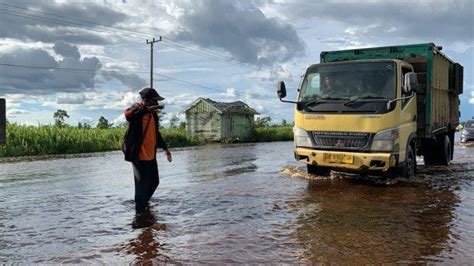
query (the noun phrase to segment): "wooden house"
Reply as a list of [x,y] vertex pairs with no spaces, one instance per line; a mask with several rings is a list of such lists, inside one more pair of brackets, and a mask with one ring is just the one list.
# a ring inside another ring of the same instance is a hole
[[230,102],[217,102],[207,98],[198,98],[184,110],[186,117],[186,127],[188,135],[195,137],[203,137],[204,139],[216,141],[233,138],[238,138],[240,139],[249,137],[255,126],[254,121],[254,115],[258,114],[257,112],[242,101]]

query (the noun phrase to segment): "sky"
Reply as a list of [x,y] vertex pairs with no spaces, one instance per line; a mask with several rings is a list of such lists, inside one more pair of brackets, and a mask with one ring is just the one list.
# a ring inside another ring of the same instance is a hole
[[239,1],[233,0],[136,1],[128,0],[74,1],[56,0],[12,1],[0,0],[0,98],[7,99],[7,119],[12,122],[34,125],[54,123],[53,114],[57,109],[65,109],[71,117],[65,121],[72,125],[87,123],[94,126],[101,115],[118,125],[124,122],[123,110],[139,99],[137,91],[150,84],[150,45],[145,44],[147,39],[162,37],[162,41],[154,44],[154,87],[166,99],[164,121],[165,127],[174,114],[184,121],[183,110],[200,96],[218,101],[244,101],[264,116],[270,116],[276,124],[283,120],[293,121],[294,105],[279,102],[276,95],[276,83],[281,80],[286,81],[289,99],[295,99],[301,76],[309,65],[319,63],[319,54],[323,51],[432,42],[443,47],[443,53],[464,66],[464,93],[461,97],[461,121],[474,118],[474,1],[466,0],[426,1],[374,1],[314,1],[268,0]]

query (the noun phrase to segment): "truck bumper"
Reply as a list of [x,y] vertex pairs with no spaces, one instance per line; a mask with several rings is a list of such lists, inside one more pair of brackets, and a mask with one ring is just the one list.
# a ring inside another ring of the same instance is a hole
[[[326,167],[337,170],[352,172],[379,171],[384,172],[390,170],[389,169],[398,165],[398,154],[390,153],[371,153],[349,152],[344,151],[344,152],[317,150],[314,149],[297,147],[295,150],[295,158],[299,161],[308,164],[317,165],[322,167]],[[350,156],[347,158],[352,158],[352,162],[346,162],[346,163],[330,161],[327,158],[327,154],[336,155],[343,155]]]

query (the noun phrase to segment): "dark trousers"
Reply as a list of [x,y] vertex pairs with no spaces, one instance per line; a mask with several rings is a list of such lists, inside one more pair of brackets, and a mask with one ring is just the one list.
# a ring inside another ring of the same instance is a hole
[[133,167],[134,174],[135,190],[135,204],[137,212],[141,212],[145,210],[148,206],[148,202],[154,193],[159,184],[159,177],[157,163],[156,159],[149,161],[139,161],[136,163],[132,163]]

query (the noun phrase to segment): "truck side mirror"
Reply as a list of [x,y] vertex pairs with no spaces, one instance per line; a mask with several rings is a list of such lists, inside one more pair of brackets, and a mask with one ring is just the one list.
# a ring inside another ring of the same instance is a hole
[[409,72],[411,73],[406,73],[404,78],[405,82],[405,93],[408,93],[413,91],[417,93],[420,93],[420,87],[418,83],[417,74],[413,72]]
[[284,81],[279,81],[277,85],[277,93],[279,98],[282,99],[286,97],[286,87]]

